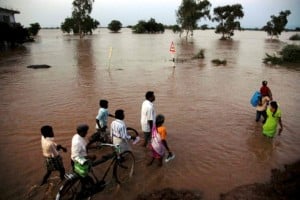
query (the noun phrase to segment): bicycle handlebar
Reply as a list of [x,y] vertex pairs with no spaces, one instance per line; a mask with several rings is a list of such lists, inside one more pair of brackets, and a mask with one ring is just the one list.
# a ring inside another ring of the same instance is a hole
[[104,143],[100,143],[99,146],[106,146],[113,147],[117,153],[120,153],[121,149],[120,151],[120,145],[118,144]]

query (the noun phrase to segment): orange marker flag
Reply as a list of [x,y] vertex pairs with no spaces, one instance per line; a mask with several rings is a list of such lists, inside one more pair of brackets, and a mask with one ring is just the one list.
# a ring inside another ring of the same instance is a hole
[[176,52],[175,46],[173,42],[173,40],[170,47],[170,51],[169,49],[170,53],[175,54]]

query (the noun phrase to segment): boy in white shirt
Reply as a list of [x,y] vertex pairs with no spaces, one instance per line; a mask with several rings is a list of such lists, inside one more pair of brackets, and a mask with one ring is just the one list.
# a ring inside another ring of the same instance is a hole
[[45,184],[53,171],[59,171],[60,173],[60,179],[63,180],[64,178],[65,173],[65,169],[63,163],[62,158],[59,153],[60,148],[61,149],[65,152],[68,150],[60,145],[57,145],[54,141],[54,135],[53,130],[51,126],[46,125],[41,128],[41,135],[42,135],[41,139],[41,143],[43,155],[45,158],[45,163],[47,171],[43,178],[41,185]]
[[127,128],[125,122],[123,121],[125,117],[124,111],[120,109],[115,111],[115,118],[116,118],[111,124],[111,128],[110,135],[112,139],[113,144],[117,144],[120,145],[121,152],[123,152],[127,150],[130,150],[131,148],[128,142],[129,139],[135,140],[136,138],[137,137],[128,135],[127,130]]

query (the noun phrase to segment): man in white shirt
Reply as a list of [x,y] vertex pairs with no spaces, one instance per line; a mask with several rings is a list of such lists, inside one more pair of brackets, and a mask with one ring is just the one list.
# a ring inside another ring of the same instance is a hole
[[73,136],[72,140],[71,149],[71,163],[72,167],[74,166],[74,162],[83,158],[94,160],[96,159],[95,155],[88,155],[87,152],[87,142],[85,139],[86,136],[88,132],[89,126],[85,124],[84,124],[77,126],[77,133]]
[[141,124],[142,130],[144,133],[144,142],[143,146],[146,147],[148,143],[151,139],[151,132],[153,125],[155,122],[155,111],[153,103],[151,103],[155,101],[155,96],[153,91],[148,91],[147,93],[146,91],[145,98],[146,98],[142,104],[141,113]]

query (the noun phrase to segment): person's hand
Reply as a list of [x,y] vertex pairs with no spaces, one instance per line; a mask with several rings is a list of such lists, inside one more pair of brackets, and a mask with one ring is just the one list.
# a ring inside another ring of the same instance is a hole
[[62,148],[63,152],[67,152],[67,148],[63,147]]
[[62,152],[67,152],[67,149],[60,145],[57,145],[57,150],[59,151],[61,149],[64,151]]

